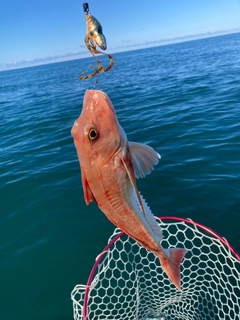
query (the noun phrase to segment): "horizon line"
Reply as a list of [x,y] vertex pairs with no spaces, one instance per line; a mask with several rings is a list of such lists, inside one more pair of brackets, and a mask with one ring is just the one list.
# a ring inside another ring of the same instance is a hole
[[[221,31],[190,35],[180,36],[169,38],[162,39],[157,41],[153,41],[135,44],[124,46],[119,46],[112,49],[111,53],[118,53],[127,52],[149,48],[161,46],[169,45],[177,43],[181,43],[215,37],[233,34],[240,33],[240,29],[233,29],[231,30]],[[20,69],[27,68],[44,65],[56,63],[62,63],[60,62],[79,60],[89,58],[87,51],[77,51],[75,52],[58,55],[53,56],[53,55],[47,57],[30,59],[26,60],[22,60],[17,62],[7,63],[0,63],[0,72]],[[124,50],[117,50],[122,48]]]

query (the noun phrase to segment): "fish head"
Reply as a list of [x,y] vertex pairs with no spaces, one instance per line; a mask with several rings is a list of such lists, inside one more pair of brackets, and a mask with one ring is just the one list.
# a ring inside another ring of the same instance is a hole
[[96,43],[102,50],[106,50],[107,46],[107,44],[106,39],[103,33],[102,27],[98,20],[92,16],[91,17],[91,22],[92,22],[90,26],[89,32],[90,34],[94,39]]
[[96,166],[101,166],[109,162],[121,147],[121,144],[125,134],[118,122],[114,108],[109,98],[104,92],[97,90],[86,90],[84,97],[82,110],[79,117],[75,122],[72,128],[71,132],[77,152],[81,167],[87,168],[93,165]]

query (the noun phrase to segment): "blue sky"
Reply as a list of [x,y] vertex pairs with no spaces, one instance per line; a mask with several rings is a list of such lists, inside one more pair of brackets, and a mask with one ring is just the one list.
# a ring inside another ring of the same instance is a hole
[[[106,52],[110,53],[160,45],[195,38],[200,38],[217,34],[240,32],[240,0],[105,0],[88,0],[91,14],[99,20],[103,27],[103,31],[107,39],[108,48]],[[1,2],[0,33],[0,41],[1,45],[0,56],[0,70],[15,68],[25,66],[85,57],[90,55],[84,45],[85,27],[85,20],[82,5],[83,1],[71,0],[6,0]]]

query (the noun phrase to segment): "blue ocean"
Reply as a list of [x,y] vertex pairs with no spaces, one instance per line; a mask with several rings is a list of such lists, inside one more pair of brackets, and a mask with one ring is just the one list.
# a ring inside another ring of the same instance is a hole
[[[161,160],[151,175],[137,181],[138,188],[156,216],[172,216],[189,218],[210,228],[226,239],[239,253],[240,247],[240,33],[168,45],[122,53],[113,54],[115,64],[110,71],[88,80],[80,81],[77,76],[96,62],[91,58],[0,72],[0,155],[0,320],[73,320],[71,292],[76,284],[85,284],[96,257],[105,246],[114,228],[94,202],[86,206],[83,197],[78,159],[70,132],[74,122],[80,115],[85,89],[93,89],[97,78],[96,88],[105,91],[113,102],[120,123],[127,134],[129,140],[149,144],[161,155]],[[104,56],[99,56],[100,60],[107,64]]]

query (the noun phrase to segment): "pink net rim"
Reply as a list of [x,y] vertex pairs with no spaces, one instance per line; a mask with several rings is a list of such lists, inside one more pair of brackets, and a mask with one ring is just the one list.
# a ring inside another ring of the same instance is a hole
[[[216,232],[209,228],[199,223],[195,222],[190,219],[182,218],[171,216],[163,216],[161,217],[156,217],[157,220],[161,221],[175,221],[189,223],[187,224],[193,225],[203,230],[207,233],[218,239],[221,243],[227,247],[236,258],[239,262],[240,260],[240,256],[238,252],[227,242],[227,240],[222,237],[216,233]],[[91,283],[98,265],[102,259],[107,250],[123,235],[126,234],[122,231],[117,235],[109,242],[98,256],[92,268],[87,281],[86,288],[84,295],[83,308],[83,320],[87,320],[87,305],[90,288]]]

